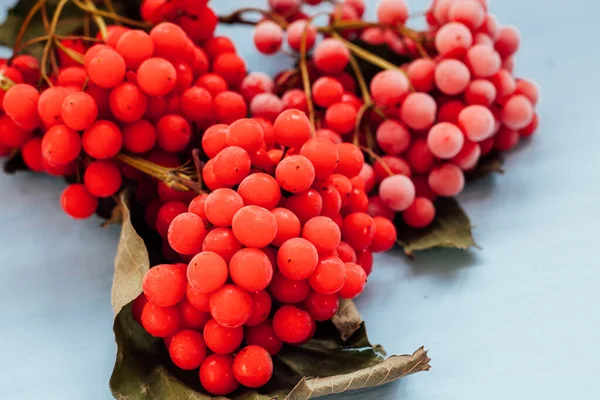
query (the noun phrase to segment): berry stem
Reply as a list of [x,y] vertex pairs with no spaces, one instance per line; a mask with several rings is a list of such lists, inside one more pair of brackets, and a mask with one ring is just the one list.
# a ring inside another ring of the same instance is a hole
[[285,18],[278,14],[258,8],[252,7],[248,7],[239,9],[229,14],[223,16],[219,16],[219,22],[227,24],[234,24],[255,25],[259,22],[247,19],[243,17],[243,14],[248,13],[258,13],[271,20],[279,25],[284,29],[287,28],[288,24]]
[[39,10],[44,8],[45,2],[47,0],[38,0],[33,6],[28,13],[22,23],[20,27],[15,41],[14,52],[17,53],[21,48],[21,43],[23,39],[29,25],[31,21],[37,12]]
[[0,90],[7,91],[13,86],[15,85],[15,84],[12,80],[0,73]]
[[189,169],[183,166],[174,169],[161,166],[140,157],[120,153],[115,157],[124,163],[145,173],[150,176],[162,181],[168,186],[176,190],[183,191],[187,191],[191,190],[197,193],[202,193],[202,184],[199,182],[195,182],[189,174],[188,175]]
[[60,40],[81,40],[98,43],[98,42],[102,42],[102,39],[101,39],[87,35],[80,36],[74,35],[55,35],[55,39],[56,38]]
[[310,78],[307,65],[307,39],[308,29],[312,20],[311,18],[305,25],[302,36],[301,40],[300,51],[300,56],[299,67],[302,75],[302,79],[309,115],[309,119],[311,123],[311,135],[314,135],[315,124],[315,120],[314,105],[312,99],[311,87]]
[[44,48],[40,64],[40,76],[50,87],[53,86],[52,83],[48,77],[46,70],[49,56],[52,48],[53,40],[56,30],[60,16],[68,0],[60,0],[54,12],[49,29],[47,33],[48,39]]
[[84,55],[64,45],[61,41],[56,38],[54,40],[56,46],[59,48],[64,52],[72,59],[77,62],[83,65],[84,63]]
[[[104,0],[104,4],[105,4],[108,11],[114,14],[117,14],[117,12],[112,2],[112,0]],[[120,21],[118,21],[115,23],[119,25],[121,24]]]
[[72,0],[78,8],[91,14],[94,16],[97,16],[111,19],[117,22],[120,22],[124,24],[144,29],[152,27],[152,25],[144,22],[142,22],[125,17],[119,15],[105,10],[98,9],[94,6],[93,8],[88,5],[92,1],[90,0],[88,4],[84,3],[80,0]]
[[[92,0],[85,0],[86,3],[91,11],[92,17],[94,20],[99,29],[101,36],[104,41],[106,41],[108,35],[107,31],[107,27],[105,22],[102,17],[98,14],[98,10]],[[77,3],[77,0],[74,1]]]
[[44,30],[47,32],[49,30],[50,26],[50,22],[48,16],[47,10],[45,6],[45,4],[43,4],[40,11],[41,11],[41,16],[42,22],[44,26]]
[[342,41],[348,48],[352,53],[366,61],[383,69],[388,70],[398,70],[397,66],[378,56],[372,53],[349,41],[338,35],[338,39]]
[[376,162],[380,162],[385,172],[389,174],[389,176],[393,176],[394,174],[389,167],[385,161],[371,149],[368,147],[360,145],[360,149],[369,155],[373,164]]
[[20,50],[37,43],[43,42],[49,40],[49,35],[44,35],[34,38],[33,38],[21,44],[20,45]]

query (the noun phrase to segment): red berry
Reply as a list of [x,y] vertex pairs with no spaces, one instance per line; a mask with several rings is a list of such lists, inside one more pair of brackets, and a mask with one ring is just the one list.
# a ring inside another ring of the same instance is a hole
[[163,264],[154,267],[148,270],[145,275],[142,284],[142,288],[147,298],[155,304],[162,307],[167,307],[175,305],[185,297],[187,281],[186,278],[186,269],[175,265],[167,264]]
[[126,65],[122,56],[115,51],[109,48],[101,48],[85,65],[90,81],[98,86],[104,88],[112,88],[117,86],[124,80],[126,71]]
[[121,186],[122,180],[121,172],[115,164],[109,161],[95,161],[87,166],[84,176],[84,183],[87,190],[93,195],[97,197],[109,197],[115,194]]
[[281,350],[283,343],[275,334],[271,320],[267,320],[256,326],[251,326],[246,329],[246,343],[249,345],[256,345],[265,349],[272,356],[276,355]]
[[309,140],[303,145],[300,151],[300,155],[304,156],[312,163],[315,170],[315,178],[320,180],[325,179],[335,171],[340,161],[340,156],[338,152],[338,148],[328,139],[318,137]]
[[198,368],[206,357],[206,346],[203,337],[199,332],[192,330],[184,330],[177,333],[170,339],[169,348],[169,353],[172,361],[180,368],[186,370],[190,370]]
[[237,211],[233,218],[232,225],[232,229],[237,239],[246,247],[260,248],[265,247],[274,240],[277,233],[277,222],[274,215],[269,211],[261,207],[249,205],[243,207]]
[[154,146],[156,142],[156,130],[153,124],[152,124],[146,120],[141,120],[130,123],[123,126],[123,147],[127,150],[134,153],[144,153],[150,151]]
[[220,255],[228,263],[236,252],[238,252],[242,247],[241,243],[236,238],[231,229],[227,228],[214,228],[209,231],[202,246],[202,250],[214,252]]
[[316,269],[315,270],[308,280],[310,285],[316,292],[324,294],[332,294],[338,292],[342,287],[346,279],[346,275],[344,263],[337,257],[325,257],[320,259]]
[[162,96],[167,94],[173,90],[176,84],[177,74],[175,67],[167,60],[160,58],[151,58],[144,61],[137,70],[137,82],[141,89],[147,94],[151,96]]
[[282,244],[277,254],[279,271],[287,278],[293,280],[300,280],[307,279],[313,272],[316,269],[319,258],[317,250],[313,244],[306,239],[298,238],[292,238]]
[[159,119],[156,125],[157,141],[159,146],[164,150],[170,152],[181,152],[188,144],[191,137],[191,128],[187,120],[180,115],[172,114],[168,114]]
[[218,153],[214,159],[214,169],[215,175],[219,182],[225,185],[232,186],[240,183],[249,174],[251,165],[250,155],[243,149],[236,146],[229,146]]
[[270,291],[274,298],[280,302],[285,303],[298,303],[304,300],[310,291],[310,286],[306,280],[295,281],[287,279],[279,272],[275,272],[270,285]]
[[118,86],[111,91],[109,102],[112,113],[119,121],[127,123],[136,121],[140,119],[145,115],[147,108],[147,98],[137,85],[127,82]]
[[372,240],[370,247],[371,251],[376,252],[384,252],[390,250],[394,245],[396,241],[397,237],[396,229],[393,223],[389,219],[379,216],[375,216],[373,220],[375,224],[375,233]]
[[251,345],[242,349],[236,356],[234,360],[233,369],[235,377],[242,385],[253,388],[257,388],[266,384],[270,379],[273,373],[273,365],[271,357],[267,351],[263,348],[258,346]]
[[21,149],[21,155],[26,166],[31,170],[35,172],[43,172],[44,170],[43,160],[41,146],[41,139],[36,137],[29,140],[25,143]]
[[192,304],[186,297],[178,303],[178,307],[180,311],[182,322],[182,326],[188,329],[192,329],[197,330],[203,329],[206,324],[211,318],[210,313],[206,311],[201,311],[192,305]]
[[278,247],[288,240],[299,236],[301,229],[300,222],[297,216],[291,211],[285,208],[276,208],[270,211],[275,216],[277,223],[277,235],[271,244]]
[[289,197],[285,203],[285,206],[297,216],[301,224],[305,224],[308,220],[321,214],[323,206],[323,201],[319,193],[314,189],[309,189],[303,192],[295,194]]
[[255,173],[246,177],[240,184],[237,190],[245,205],[254,205],[269,209],[276,207],[280,200],[281,196],[280,187],[276,180],[270,175],[263,173]]
[[323,294],[313,291],[308,296],[303,303],[310,316],[316,321],[326,321],[332,318],[336,314],[339,307],[338,294]]
[[96,159],[106,159],[114,157],[121,149],[123,138],[121,131],[115,123],[107,120],[99,120],[83,132],[82,141],[83,148],[87,154]]
[[77,132],[63,125],[56,125],[49,129],[44,136],[42,140],[42,155],[45,160],[52,164],[59,165],[67,164],[77,158],[81,150],[81,138]]
[[248,321],[252,313],[252,298],[246,291],[232,284],[229,284],[222,287],[211,294],[210,301],[210,311],[213,318],[221,325],[226,327],[233,328],[241,326]]
[[117,52],[124,58],[127,68],[132,69],[138,68],[141,63],[152,56],[154,52],[154,44],[151,37],[148,34],[141,30],[128,30],[121,35],[117,43],[116,48]]
[[350,299],[358,296],[363,291],[366,284],[367,279],[367,275],[364,269],[359,265],[355,263],[345,263],[346,275],[346,280],[342,288],[339,290],[338,295],[342,298]]
[[159,234],[162,238],[167,239],[168,233],[168,229],[173,219],[178,215],[187,212],[187,206],[180,202],[176,201],[172,201],[166,203],[162,205],[157,214],[156,221],[156,229]]
[[295,109],[291,109],[282,112],[275,121],[273,125],[273,129],[276,142],[283,146],[294,147],[300,147],[309,139],[312,129],[310,121],[304,112]]
[[337,225],[330,217],[318,216],[308,221],[304,226],[302,232],[302,237],[312,243],[320,253],[327,253],[331,252],[337,248],[341,239],[341,234],[340,229]]
[[310,160],[303,156],[299,155],[294,155],[285,158],[280,162],[276,169],[276,179],[283,189],[293,193],[305,192],[311,186],[315,178],[315,170]]
[[241,95],[235,92],[229,91],[224,91],[215,95],[213,92],[214,100],[214,111],[217,122],[222,123],[230,124],[239,119],[246,117],[248,112],[246,103]]
[[241,288],[249,292],[257,292],[266,288],[270,283],[273,273],[273,267],[269,259],[265,253],[258,249],[252,248],[244,248],[235,253],[231,259],[229,265],[229,271],[232,281]]
[[93,215],[97,208],[98,204],[98,199],[89,193],[83,184],[70,184],[63,192],[61,196],[61,205],[63,209],[67,214],[76,219],[84,219]]
[[224,259],[216,253],[208,251],[204,251],[191,258],[187,272],[187,278],[191,286],[203,293],[210,293],[222,287],[228,279],[228,270],[227,265]]
[[247,326],[255,326],[260,324],[264,322],[267,318],[271,310],[272,304],[271,296],[264,289],[255,293],[250,293],[252,300],[252,312],[251,316],[245,324]]
[[203,387],[209,392],[216,395],[226,395],[234,391],[239,387],[239,383],[236,379],[233,372],[233,356],[229,355],[224,355],[212,354],[205,359],[202,364],[199,371],[200,381]]
[[204,313],[209,313],[210,309],[209,302],[210,294],[206,294],[199,291],[192,286],[188,282],[186,289],[186,298],[189,303],[196,309]]
[[206,230],[204,222],[200,217],[195,214],[188,212],[179,215],[174,218],[171,223],[168,230],[168,241],[171,247],[180,254],[189,255],[195,255],[201,251],[204,239],[206,235]]
[[241,327],[230,328],[219,325],[214,319],[210,319],[206,324],[203,330],[204,339],[208,348],[215,353],[220,354],[226,354],[233,353],[242,343],[244,335],[243,328]]
[[142,325],[149,334],[156,337],[168,337],[176,333],[180,329],[181,323],[181,316],[178,307],[174,306],[166,307],[161,307],[149,301],[144,307],[142,312],[141,319]]
[[285,305],[280,308],[275,314],[273,320],[273,328],[276,335],[284,342],[294,344],[301,343],[310,337],[314,324],[314,322],[308,312],[299,309],[293,306]]

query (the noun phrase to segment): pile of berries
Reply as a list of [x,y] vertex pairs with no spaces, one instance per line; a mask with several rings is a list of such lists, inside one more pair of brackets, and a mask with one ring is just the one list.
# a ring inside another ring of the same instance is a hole
[[[148,31],[111,25],[98,34],[98,43],[82,39],[63,39],[55,55],[59,68],[48,73],[36,58],[22,54],[0,63],[0,155],[19,153],[29,170],[68,177],[72,182],[61,195],[62,208],[73,218],[88,218],[96,212],[100,199],[115,197],[123,187],[134,187],[136,204],[144,209],[146,224],[162,238],[165,263],[151,268],[143,280],[143,292],[132,304],[133,317],[153,336],[163,338],[173,363],[184,370],[198,369],[201,385],[212,394],[225,395],[241,385],[253,388],[267,384],[273,372],[272,356],[286,345],[304,344],[314,334],[317,321],[328,321],[337,311],[340,299],[356,298],[363,290],[373,266],[373,252],[387,251],[397,242],[394,221],[398,215],[412,228],[425,228],[435,220],[435,198],[456,196],[464,189],[465,173],[474,170],[489,153],[507,151],[534,133],[539,122],[534,108],[540,93],[534,82],[513,77],[514,57],[521,40],[515,27],[499,26],[484,0],[436,0],[426,14],[428,29],[421,33],[404,26],[410,14],[405,0],[378,0],[376,23],[363,21],[365,0],[342,0],[333,4],[329,26],[318,27],[304,11],[321,0],[269,0],[270,9],[256,25],[253,38],[259,53],[275,54],[285,45],[300,55],[297,68],[280,72],[275,79],[259,72],[249,73],[230,38],[213,35],[219,19],[204,0],[144,0],[141,5],[142,19],[153,26]],[[409,61],[397,66],[376,54],[381,46]],[[358,58],[381,69],[371,77],[362,74]],[[235,23],[241,12],[221,20]]]
[[[465,173],[474,170],[480,161],[492,152],[503,152],[514,148],[522,138],[529,138],[538,128],[538,117],[534,109],[539,97],[539,89],[533,81],[513,77],[514,57],[522,41],[518,30],[511,26],[500,26],[493,14],[488,13],[487,0],[436,0],[426,14],[429,29],[424,32],[411,31],[404,26],[410,15],[406,0],[380,0],[377,5],[378,24],[360,23],[365,10],[365,0],[345,0],[337,3],[331,13],[332,26],[339,26],[340,34],[332,36],[330,30],[311,25],[302,8],[303,1],[273,0],[269,2],[273,12],[284,15],[287,23],[267,18],[256,25],[253,42],[259,52],[272,55],[281,49],[285,38],[290,49],[300,51],[304,34],[307,49],[313,49],[309,66],[311,100],[322,128],[316,134],[336,142],[360,140],[380,155],[359,173],[367,183],[365,190],[369,195],[369,214],[394,219],[394,212],[401,212],[405,223],[415,228],[425,228],[435,219],[434,201],[438,196],[451,197],[458,195],[465,186]],[[357,96],[357,82],[350,67],[352,57],[369,59],[349,45],[346,39],[356,38],[375,47],[382,46],[410,60],[403,65],[387,67],[372,78],[368,89]],[[308,112],[306,92],[299,81],[295,87],[280,88],[280,98],[272,94],[259,94],[251,101],[251,109],[259,115],[294,106]],[[362,112],[373,102],[380,112]],[[294,71],[285,71],[280,77],[290,76]],[[317,41],[318,32],[323,33],[323,40]],[[320,1],[305,1],[312,5]],[[262,88],[273,87],[263,83]]]
[[211,157],[203,169],[204,182],[213,191],[195,197],[187,206],[181,202],[169,202],[161,206],[156,215],[156,226],[159,233],[188,264],[159,265],[149,270],[144,279],[143,294],[134,302],[133,311],[136,318],[151,335],[164,338],[173,362],[182,369],[200,369],[200,380],[205,389],[214,394],[228,394],[240,384],[254,388],[266,384],[273,372],[271,356],[277,354],[283,343],[294,345],[304,343],[312,337],[316,328],[315,321],[329,321],[338,310],[339,298],[352,299],[362,292],[372,265],[372,251],[388,251],[396,242],[396,231],[390,219],[366,215],[367,199],[361,177],[354,180],[364,163],[361,151],[351,143],[334,144],[326,138],[311,137],[312,127],[306,113],[291,108],[279,114],[267,135],[260,122],[252,119],[240,119],[229,125],[217,124],[207,129],[202,142],[203,150]]

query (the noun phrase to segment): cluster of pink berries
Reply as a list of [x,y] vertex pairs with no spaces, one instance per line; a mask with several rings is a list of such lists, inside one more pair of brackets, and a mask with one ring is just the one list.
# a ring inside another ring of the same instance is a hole
[[[430,28],[424,32],[408,31],[404,25],[411,14],[405,0],[380,0],[377,5],[378,24],[360,23],[365,7],[364,0],[349,0],[338,3],[331,12],[332,26],[340,26],[341,32],[336,36],[309,23],[309,17],[303,14],[301,1],[273,1],[269,2],[273,11],[287,18],[287,26],[267,18],[257,24],[253,41],[260,52],[270,55],[281,50],[285,38],[290,49],[300,51],[303,38],[307,50],[312,50],[309,71],[311,86],[311,101],[317,106],[316,114],[321,126],[316,135],[330,138],[334,142],[355,141],[355,129],[363,107],[372,100],[385,117],[372,112],[362,116],[373,133],[360,128],[360,143],[368,143],[371,134],[378,147],[372,149],[381,155],[359,173],[367,183],[365,191],[372,194],[369,199],[369,214],[393,219],[396,212],[401,212],[405,222],[416,229],[428,226],[435,218],[434,200],[439,196],[449,197],[458,195],[464,189],[465,173],[475,169],[480,161],[492,152],[508,151],[516,146],[520,139],[530,137],[537,129],[538,119],[535,109],[540,91],[533,81],[513,77],[514,58],[522,39],[515,27],[499,25],[494,15],[488,13],[487,0],[436,0],[426,15]],[[357,82],[350,69],[350,57],[365,57],[346,43],[345,38],[359,38],[372,46],[386,46],[394,52],[409,58],[410,62],[378,72],[369,83],[369,93],[357,95]],[[278,87],[264,77],[255,75],[252,81],[251,109],[259,115],[267,115],[292,106],[308,111],[306,93],[299,87]],[[267,92],[256,95],[258,86]],[[323,33],[323,40],[317,41],[319,32]]]

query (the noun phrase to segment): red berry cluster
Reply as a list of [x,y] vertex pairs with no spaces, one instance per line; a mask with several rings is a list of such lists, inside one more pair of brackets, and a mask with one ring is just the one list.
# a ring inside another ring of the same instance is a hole
[[[272,125],[267,121],[242,118],[228,125],[216,124],[207,129],[202,141],[203,151],[211,157],[203,170],[203,181],[213,192],[195,197],[187,206],[182,202],[169,202],[161,206],[156,215],[156,229],[180,256],[190,260],[188,264],[160,265],[149,270],[144,279],[144,294],[136,302],[133,313],[150,334],[165,338],[173,363],[184,369],[200,368],[200,381],[213,394],[227,394],[241,384],[248,387],[261,387],[270,379],[273,369],[271,357],[279,351],[283,343],[300,344],[310,339],[315,332],[315,321],[328,321],[337,311],[340,298],[354,298],[362,292],[372,265],[372,253],[390,249],[396,241],[396,230],[390,220],[366,214],[368,204],[363,181],[357,175],[364,163],[362,153],[355,145],[346,143],[334,144],[326,138],[311,137],[312,127],[305,113],[294,108],[280,113]],[[215,364],[219,364],[219,378],[215,380]],[[207,349],[217,355],[207,357]],[[247,346],[238,351],[244,340]]]
[[[409,31],[404,25],[410,14],[405,0],[379,0],[377,7],[378,24],[359,24],[365,9],[365,0],[346,0],[337,4],[331,12],[332,26],[355,23],[351,30],[344,30],[337,36],[310,24],[302,9],[302,1],[274,0],[269,2],[273,12],[284,15],[288,23],[282,25],[278,19],[266,19],[258,23],[254,32],[254,41],[257,49],[264,54],[274,54],[280,50],[286,37],[289,49],[300,51],[303,36],[308,50],[314,48],[310,65],[311,100],[317,107],[316,113],[323,126],[316,134],[336,142],[357,140],[353,134],[363,107],[372,101],[383,115],[372,113],[362,116],[373,130],[377,147],[370,147],[381,155],[359,173],[367,184],[365,191],[372,194],[369,199],[369,214],[394,219],[394,212],[401,212],[405,223],[416,228],[427,227],[435,218],[434,200],[439,196],[456,196],[464,189],[465,180],[464,173],[475,169],[480,161],[493,151],[502,152],[514,148],[520,139],[530,137],[537,130],[538,118],[534,109],[539,97],[537,85],[528,79],[516,79],[512,73],[514,65],[513,57],[520,45],[520,36],[515,27],[499,25],[493,14],[488,14],[487,0],[436,0],[427,14],[429,29],[425,32]],[[359,38],[372,46],[384,46],[396,53],[407,57],[410,62],[378,72],[369,83],[368,92],[356,97],[357,84],[349,67],[352,56],[363,56],[353,51],[344,38]],[[298,87],[283,91],[281,99],[272,94],[258,94],[251,102],[251,110],[257,115],[270,115],[278,110],[293,107],[308,111],[306,94]],[[268,92],[273,87],[261,77],[261,88]],[[324,39],[317,43],[318,32],[323,33]],[[368,143],[363,129],[360,140]],[[312,5],[320,1],[305,1]]]

